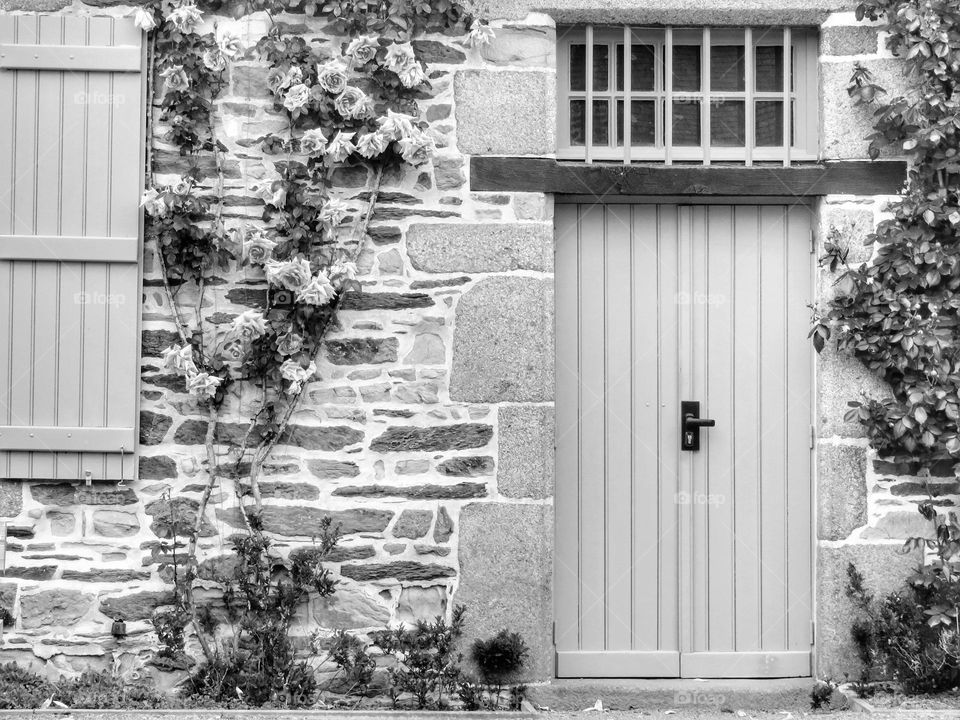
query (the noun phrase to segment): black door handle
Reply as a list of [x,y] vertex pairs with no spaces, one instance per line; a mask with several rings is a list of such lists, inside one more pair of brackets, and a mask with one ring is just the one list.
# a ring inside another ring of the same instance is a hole
[[700,401],[681,401],[681,451],[698,451],[700,447],[700,428],[715,427],[716,421],[712,419],[700,417]]

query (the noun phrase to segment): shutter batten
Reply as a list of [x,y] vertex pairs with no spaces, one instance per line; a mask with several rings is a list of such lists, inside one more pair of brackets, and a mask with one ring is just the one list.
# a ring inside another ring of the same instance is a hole
[[129,479],[134,475],[138,417],[141,227],[139,203],[143,185],[144,52],[141,33],[129,18],[24,15],[0,17],[0,95],[9,101],[0,111],[0,478],[73,481]]

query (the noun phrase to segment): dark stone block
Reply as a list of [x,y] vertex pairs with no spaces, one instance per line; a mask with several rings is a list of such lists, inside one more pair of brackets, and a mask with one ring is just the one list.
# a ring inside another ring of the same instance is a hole
[[[374,557],[376,553],[374,546],[370,545],[358,545],[356,546],[337,546],[326,555],[321,557],[316,557],[322,562],[342,562],[354,560],[362,560]],[[293,560],[299,557],[306,556],[313,558],[318,555],[318,548],[310,546],[297,548],[290,552],[290,559]]]
[[431,484],[407,486],[386,486],[382,485],[348,486],[338,488],[333,491],[333,496],[378,498],[389,497],[401,497],[411,499],[431,500],[444,499],[465,499],[485,497],[487,493],[486,485],[482,483],[461,482],[455,485],[437,485]]
[[918,476],[924,469],[928,470],[931,477],[953,478],[955,474],[953,468],[956,463],[950,459],[942,459],[927,464],[911,461],[873,460],[874,471],[879,474],[909,476]]
[[410,285],[410,289],[427,289],[445,287],[459,286],[464,284],[470,282],[471,278],[467,276],[462,276],[454,278],[431,280],[415,280]]
[[891,485],[890,490],[891,494],[897,496],[925,496],[939,497],[945,495],[955,495],[960,493],[960,483],[956,482],[950,483],[939,483],[933,482],[929,483],[915,482],[901,482]]
[[489,456],[465,456],[463,457],[454,457],[443,461],[437,466],[437,470],[443,475],[459,477],[474,477],[487,475],[491,475],[494,471],[494,459]]
[[37,484],[30,486],[30,491],[34,500],[42,504],[63,507],[68,507],[78,505],[129,505],[138,503],[138,498],[131,488],[117,488],[113,486],[100,487],[96,486],[89,487],[66,484]]
[[227,291],[225,296],[228,301],[235,304],[258,309],[266,308],[267,292],[266,288],[234,287]]
[[123,596],[102,599],[99,606],[100,612],[113,619],[129,621],[150,619],[157,607],[173,604],[175,600],[174,593],[170,591],[146,591]]
[[88,571],[70,570],[64,570],[61,577],[65,580],[77,580],[89,582],[128,582],[150,580],[151,574],[147,572],[115,568],[109,569],[103,568]]
[[173,345],[180,344],[180,338],[176,332],[165,330],[144,330],[141,335],[141,353],[143,357],[162,357],[162,351]]
[[417,539],[425,536],[429,530],[433,517],[432,511],[426,510],[416,510],[404,509],[393,528],[392,533],[394,537],[399,538]]
[[466,449],[483,447],[489,443],[493,434],[493,428],[488,425],[473,423],[458,424],[423,428],[419,427],[392,427],[371,442],[371,449],[375,452],[423,451],[430,452]]
[[146,410],[140,411],[140,443],[144,445],[156,445],[161,444],[173,421],[169,416]]
[[441,507],[438,513],[433,535],[434,542],[441,543],[447,542],[452,535],[454,530],[454,524],[445,507]]
[[466,55],[461,51],[449,45],[437,41],[429,40],[414,40],[412,43],[416,57],[428,65],[439,64],[461,64],[466,60]]
[[[264,530],[278,535],[302,537],[314,537],[320,535],[322,522],[325,517],[330,517],[334,528],[339,527],[341,533],[345,535],[363,532],[381,532],[385,530],[393,516],[392,511],[361,508],[334,511],[308,506],[267,506],[262,509],[261,519]],[[244,524],[237,508],[216,508],[217,517],[231,526],[241,528]]]
[[367,234],[375,244],[381,245],[395,243],[401,239],[402,235],[400,228],[391,226],[381,226],[379,227],[372,227],[368,228]]
[[429,295],[418,293],[406,294],[387,292],[378,293],[356,292],[349,292],[344,295],[341,310],[398,310],[430,307],[434,305],[434,301]]
[[147,384],[154,385],[168,389],[175,392],[182,393],[186,393],[186,383],[184,377],[174,374],[142,374],[142,381]]
[[273,482],[260,482],[259,486],[262,497],[269,498],[276,498],[292,500],[317,500],[319,497],[319,490],[315,486],[303,483]]
[[366,581],[386,579],[395,579],[401,581],[423,581],[455,576],[456,572],[453,568],[435,564],[423,564],[412,561],[396,561],[388,563],[356,564],[342,565],[340,572],[342,576],[359,581]]
[[44,565],[32,567],[6,567],[4,576],[10,578],[18,578],[28,580],[51,580],[54,576],[57,569],[57,565]]
[[319,478],[324,479],[330,479],[344,477],[356,477],[359,473],[359,467],[354,463],[348,462],[318,459],[307,459],[307,466],[309,471]]
[[349,338],[338,340],[329,340],[324,343],[328,360],[333,364],[342,365],[393,363],[397,361],[398,345],[398,338]]
[[[171,539],[175,535],[187,537],[193,533],[195,528],[199,509],[199,502],[189,498],[178,497],[171,500],[161,499],[148,503],[145,508],[145,512],[154,518],[150,528],[159,538]],[[216,531],[205,518],[201,526],[200,537],[216,536]]]
[[[363,437],[363,432],[346,426],[308,426],[290,425],[278,442],[279,445],[294,445],[305,449],[320,450],[329,452],[338,450],[361,441]],[[190,419],[183,422],[175,431],[174,442],[178,444],[191,445],[204,445],[208,424],[206,420]],[[248,426],[240,423],[218,423],[216,437],[217,444],[239,445],[244,439]],[[250,441],[255,442],[259,440],[259,433],[253,432]]]
[[139,460],[139,475],[140,479],[172,479],[178,477],[176,462],[171,458],[166,456],[142,456]]

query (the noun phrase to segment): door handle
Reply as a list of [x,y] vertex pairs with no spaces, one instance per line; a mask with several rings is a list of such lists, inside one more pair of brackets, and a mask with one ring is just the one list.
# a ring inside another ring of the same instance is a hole
[[700,451],[700,428],[715,427],[716,421],[712,419],[700,417],[700,401],[681,401],[681,451]]

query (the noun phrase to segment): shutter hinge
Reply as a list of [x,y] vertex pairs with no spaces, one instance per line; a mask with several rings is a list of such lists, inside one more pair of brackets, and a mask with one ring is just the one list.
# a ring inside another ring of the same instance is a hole
[[556,645],[556,623],[557,622],[553,621],[552,626],[552,642],[555,647]]
[[810,234],[810,254],[816,254],[817,250],[817,236],[815,230],[811,229]]
[[811,620],[810,625],[810,630],[811,644],[815,644],[816,640],[816,622]]
[[816,433],[814,425],[810,424],[810,430],[809,445],[810,449],[814,449],[815,445],[815,439]]

